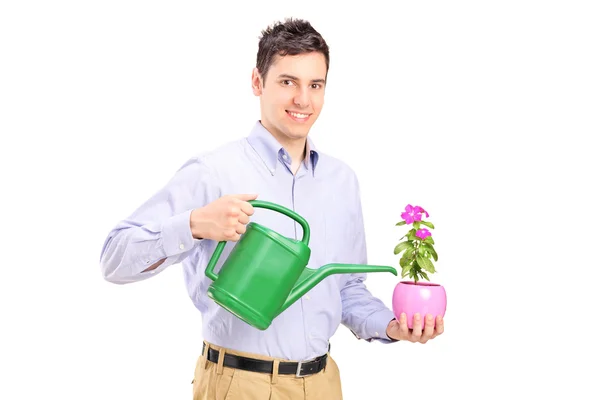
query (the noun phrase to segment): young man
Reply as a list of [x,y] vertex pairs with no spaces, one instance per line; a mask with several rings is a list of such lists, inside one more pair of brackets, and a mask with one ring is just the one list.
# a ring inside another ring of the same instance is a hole
[[307,135],[323,108],[329,61],[328,46],[319,33],[306,21],[288,20],[265,29],[259,43],[256,66],[252,75],[252,90],[260,99],[261,115],[248,136],[187,161],[163,188],[110,232],[102,250],[101,267],[106,280],[116,283],[135,282],[155,276],[170,265],[182,263],[190,298],[202,314],[204,346],[196,367],[193,389],[195,399],[231,398],[242,399],[247,395],[254,399],[342,399],[339,370],[328,352],[329,340],[341,322],[359,338],[387,343],[400,340],[424,343],[443,332],[443,321],[439,316],[434,330],[432,316],[414,322],[414,329],[409,330],[404,317],[397,322],[392,312],[364,286],[365,274],[336,274],[325,279],[281,314],[263,331],[253,328],[213,302],[205,293],[211,282],[203,273],[218,241],[229,241],[220,259],[225,259],[251,219],[291,238],[301,238],[301,227],[284,215],[252,206],[248,201],[258,198],[293,209],[308,221],[311,231],[309,269],[331,263],[367,264],[365,238],[358,182],[354,173],[346,164],[318,150]]

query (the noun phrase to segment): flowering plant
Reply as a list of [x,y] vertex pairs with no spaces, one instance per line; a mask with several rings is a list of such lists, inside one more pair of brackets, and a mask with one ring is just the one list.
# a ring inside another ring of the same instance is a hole
[[434,261],[438,261],[438,256],[433,246],[434,242],[430,232],[427,228],[434,229],[434,225],[430,222],[423,220],[423,213],[428,219],[429,215],[422,207],[408,204],[405,208],[405,212],[401,214],[402,221],[397,223],[395,226],[412,225],[412,228],[401,238],[401,242],[395,246],[394,252],[395,256],[403,252],[399,262],[402,269],[401,278],[409,276],[416,284],[421,277],[429,281],[428,273],[436,273],[431,257]]

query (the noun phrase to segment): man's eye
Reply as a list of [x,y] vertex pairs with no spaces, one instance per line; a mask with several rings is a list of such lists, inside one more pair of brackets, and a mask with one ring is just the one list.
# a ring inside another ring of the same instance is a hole
[[312,87],[314,89],[320,89],[321,87],[321,85],[319,84],[313,84]]
[[284,80],[281,82],[285,85],[289,85],[288,86],[292,84],[292,81],[290,80]]

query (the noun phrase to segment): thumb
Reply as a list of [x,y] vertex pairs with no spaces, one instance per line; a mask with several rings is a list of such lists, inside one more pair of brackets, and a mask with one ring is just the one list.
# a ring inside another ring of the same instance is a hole
[[231,196],[243,201],[255,200],[258,196],[258,194],[236,194]]

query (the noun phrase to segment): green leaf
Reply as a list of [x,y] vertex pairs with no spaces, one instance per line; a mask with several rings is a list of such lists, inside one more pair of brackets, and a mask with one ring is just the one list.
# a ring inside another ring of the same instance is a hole
[[410,263],[402,268],[401,278],[402,276],[402,278],[406,277],[409,273],[410,270],[412,266],[412,263]]
[[400,222],[399,222],[395,225],[397,226],[401,226],[406,225],[406,221],[402,221]]
[[438,257],[437,253],[432,245],[426,243],[423,245],[426,249],[433,257],[433,258],[436,262],[438,261]]
[[407,265],[407,264],[411,264],[413,260],[413,254],[414,248],[411,247],[407,249],[402,256],[399,262],[401,267],[403,267]]
[[412,230],[408,232],[407,236],[408,240],[417,240],[417,238],[415,234],[416,232],[413,228]]
[[410,246],[411,247],[412,247],[412,243],[408,242],[401,242],[395,247],[394,251],[394,255],[396,255],[398,254]]
[[424,221],[420,221],[421,223],[422,224],[432,229],[434,229],[434,225],[430,222]]
[[435,251],[434,245],[429,243],[423,243],[423,247],[424,246]]
[[422,256],[426,255],[425,254],[425,248],[422,246],[420,246],[418,250],[418,254],[420,254]]
[[422,278],[426,279],[427,281],[431,281],[430,280],[427,274],[425,273],[427,272],[420,271],[420,273],[418,274],[420,274]]
[[430,236],[429,236],[423,241],[426,243],[431,244],[435,244],[435,243],[432,237]]
[[434,266],[430,260],[426,258],[421,256],[417,256],[417,262],[419,266],[428,272],[432,273],[436,273]]
[[418,221],[414,221],[413,224],[414,229],[418,230],[419,228],[420,230],[420,222]]

